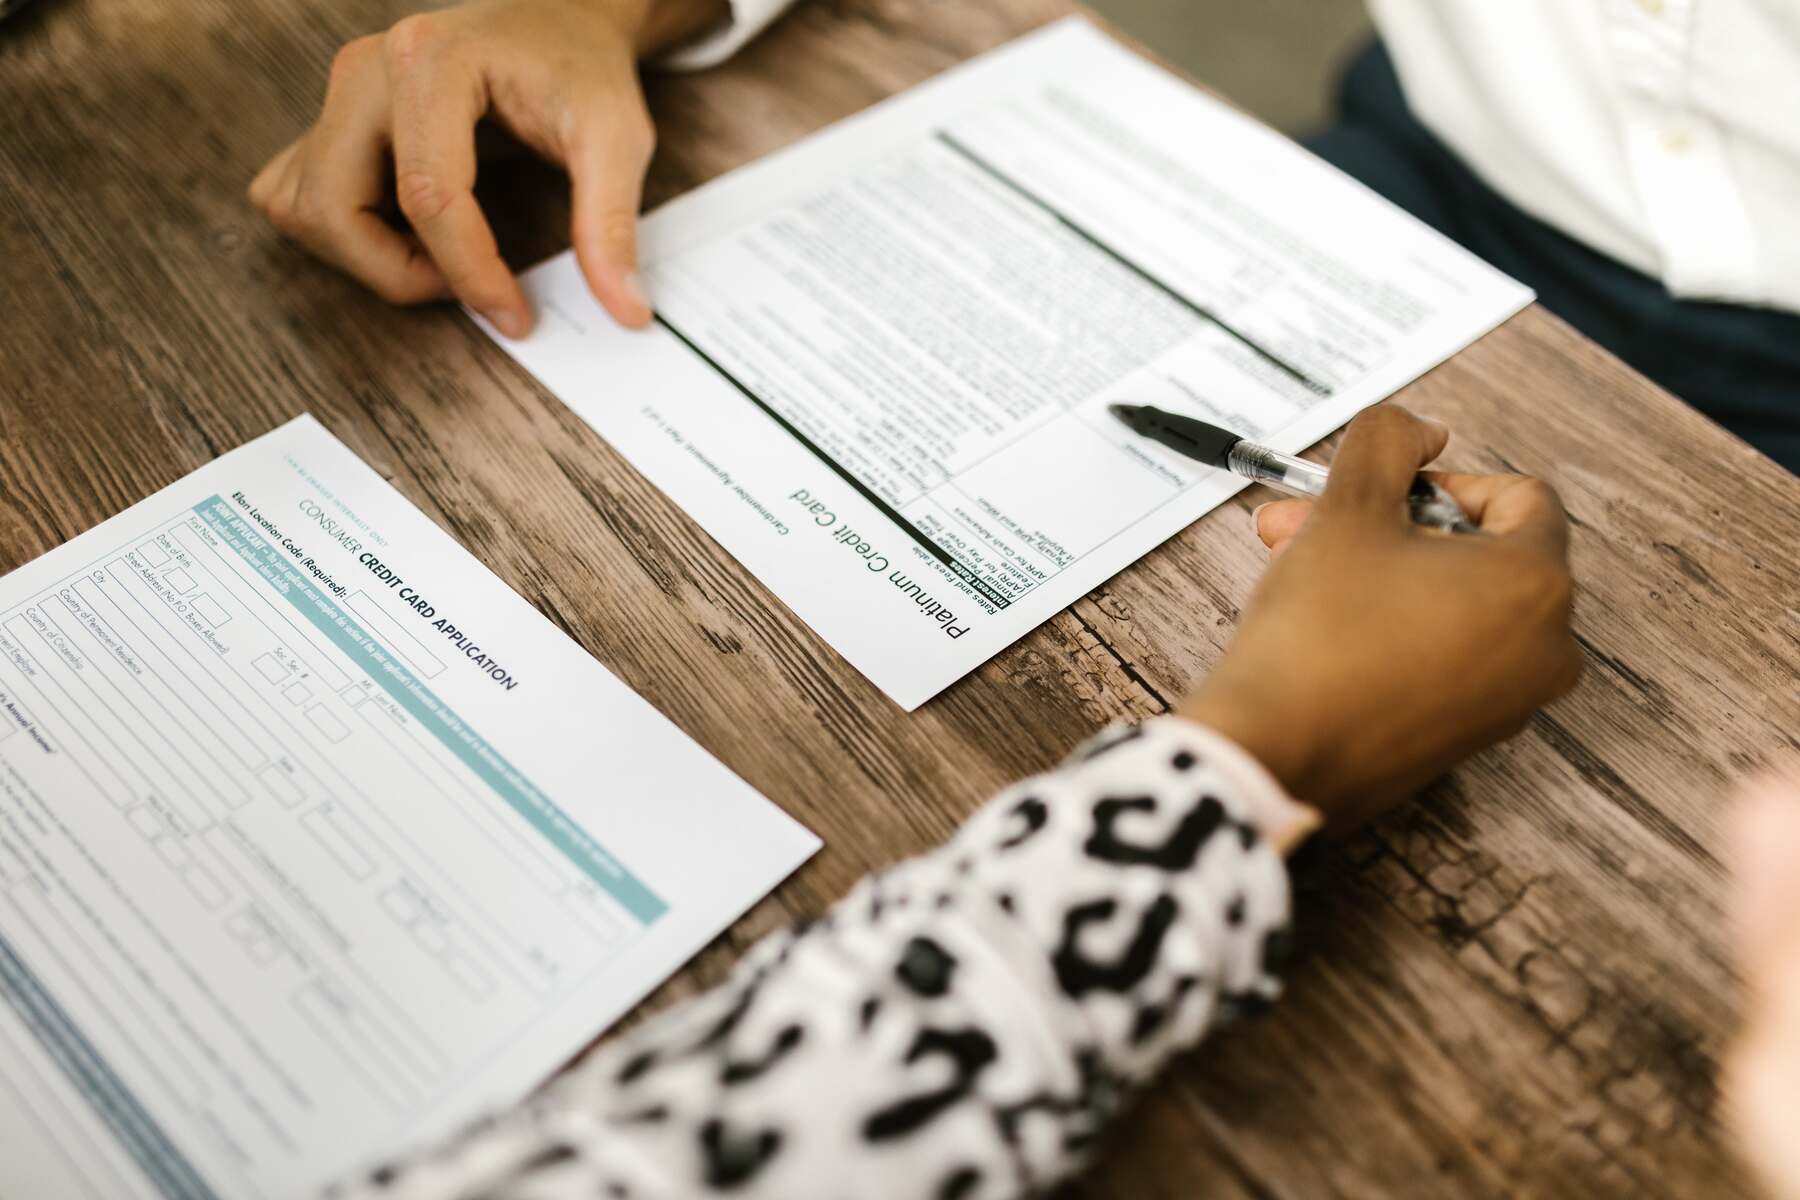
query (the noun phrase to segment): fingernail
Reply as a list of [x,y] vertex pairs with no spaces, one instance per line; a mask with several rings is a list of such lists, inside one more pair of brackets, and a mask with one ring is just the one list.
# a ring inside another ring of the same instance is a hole
[[1419,416],[1418,419],[1427,426],[1442,432],[1447,435],[1450,431],[1449,427],[1445,422],[1431,417],[1423,416]]
[[496,309],[483,314],[506,338],[517,339],[523,337],[528,331],[528,322],[524,315],[517,310],[507,309]]
[[1260,515],[1273,501],[1260,503],[1251,510],[1251,516],[1253,527],[1260,528]]

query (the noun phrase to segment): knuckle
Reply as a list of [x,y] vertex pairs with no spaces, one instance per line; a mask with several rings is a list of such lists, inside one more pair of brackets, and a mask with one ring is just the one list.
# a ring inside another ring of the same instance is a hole
[[558,127],[558,139],[572,158],[596,155],[635,162],[641,169],[649,164],[657,145],[657,130],[651,117],[640,106],[619,117],[609,115],[600,120],[591,117],[591,106],[572,106],[562,115]]
[[1572,613],[1575,588],[1572,575],[1566,564],[1536,554],[1514,562],[1512,573],[1512,611],[1530,627],[1552,636],[1567,636]]
[[292,234],[296,229],[291,204],[287,195],[278,194],[269,196],[262,206],[262,210],[269,221],[276,229],[284,234]]
[[634,242],[636,233],[636,222],[635,215],[622,209],[613,208],[599,212],[592,219],[589,232],[592,237],[609,247],[627,246]]
[[646,112],[637,111],[629,121],[626,132],[629,145],[633,148],[641,161],[647,164],[654,155],[658,140],[657,130],[653,120]]
[[268,163],[250,182],[246,194],[249,201],[259,212],[272,219],[274,211],[286,192],[287,169],[287,156],[291,150]]
[[1534,507],[1552,509],[1558,512],[1562,511],[1562,503],[1558,493],[1548,482],[1536,477],[1525,477],[1519,482]]
[[384,40],[384,51],[389,67],[403,74],[416,68],[441,49],[444,39],[444,30],[437,15],[429,13],[415,13],[400,20],[389,30]]
[[1351,424],[1373,432],[1385,434],[1408,427],[1414,422],[1412,416],[1397,406],[1384,404],[1365,410]]
[[328,94],[338,92],[361,74],[369,60],[375,39],[370,36],[349,41],[335,53],[331,64],[328,82]]
[[317,188],[303,182],[295,191],[288,208],[290,220],[297,226],[303,228],[317,228],[326,223],[326,205]]
[[1566,528],[1568,520],[1567,510],[1557,490],[1547,482],[1537,477],[1522,477],[1515,486],[1522,488],[1526,504],[1532,512],[1541,514]]
[[303,206],[300,200],[297,198],[286,207],[284,226],[288,232],[298,236],[311,236],[321,231],[323,223],[316,211]]
[[402,213],[415,224],[429,222],[441,216],[451,202],[452,193],[434,173],[426,169],[410,168],[398,172],[395,182],[395,196]]

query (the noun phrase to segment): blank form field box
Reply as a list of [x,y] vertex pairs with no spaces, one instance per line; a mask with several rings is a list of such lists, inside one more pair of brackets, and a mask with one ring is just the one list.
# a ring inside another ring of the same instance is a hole
[[444,662],[438,658],[417,638],[379,608],[378,603],[361,590],[347,597],[346,604],[365,626],[365,631],[376,638],[411,667],[421,678],[432,679],[446,670]]
[[264,784],[277,801],[285,807],[292,808],[304,798],[303,790],[287,771],[279,765],[274,765],[262,772],[260,776]]
[[230,621],[230,614],[215,600],[203,592],[190,601],[194,613],[208,624],[216,628],[224,625]]
[[153,538],[140,544],[137,548],[138,555],[150,568],[159,568],[169,561],[170,554]]
[[272,653],[263,653],[252,662],[257,671],[270,683],[280,683],[290,674],[291,668],[282,662]]
[[311,698],[312,692],[305,684],[297,682],[283,691],[284,697],[291,703],[297,706],[304,704]]
[[193,590],[197,585],[192,576],[182,568],[177,567],[164,573],[165,581],[169,587],[178,592],[184,594]]
[[348,737],[351,731],[349,726],[342,721],[338,716],[322,705],[317,704],[306,710],[307,719],[333,744],[340,743]]

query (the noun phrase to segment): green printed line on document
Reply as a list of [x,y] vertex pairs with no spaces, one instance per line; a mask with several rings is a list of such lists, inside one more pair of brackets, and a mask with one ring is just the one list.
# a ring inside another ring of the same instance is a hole
[[667,905],[579,826],[564,811],[442,701],[394,655],[292,563],[280,548],[267,541],[230,501],[216,495],[196,506],[193,510],[222,543],[240,555],[361,670],[368,675],[553,846],[644,924],[648,925],[667,911]]

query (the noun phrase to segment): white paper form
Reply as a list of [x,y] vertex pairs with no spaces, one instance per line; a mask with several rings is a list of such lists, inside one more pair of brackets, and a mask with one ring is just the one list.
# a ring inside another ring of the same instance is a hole
[[240,448],[0,581],[0,1196],[189,1199],[310,1197],[341,1172],[521,1096],[807,857],[819,843],[681,733],[479,564],[308,417]]
[[1210,419],[1289,452],[1305,448],[1528,304],[1531,293],[1308,154],[1072,19],[1036,33],[665,206],[644,222],[645,274],[660,320],[647,334],[618,331],[589,296],[572,256],[554,258],[525,276],[542,323],[528,340],[501,343],[893,699],[910,710],[1245,486],[1132,436],[1104,412],[1110,402],[1148,403]]

